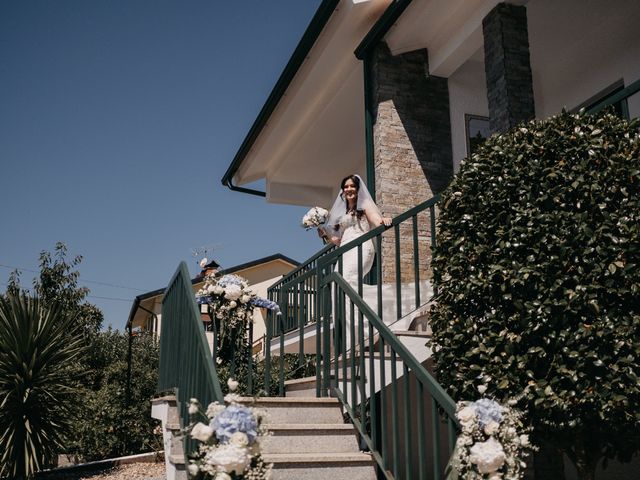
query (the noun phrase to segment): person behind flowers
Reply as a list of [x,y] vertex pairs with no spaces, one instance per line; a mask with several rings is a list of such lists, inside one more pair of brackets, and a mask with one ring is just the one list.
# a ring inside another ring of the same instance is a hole
[[[339,192],[324,226],[318,228],[319,236],[326,241],[338,245],[343,245],[355,239],[380,225],[391,226],[391,218],[383,217],[378,207],[373,200],[365,184],[359,175],[352,174],[344,178],[341,182]],[[358,253],[356,247],[344,253],[342,276],[352,285],[356,285],[358,281]],[[370,240],[362,244],[362,274],[366,275],[372,267],[375,255],[374,243]]]

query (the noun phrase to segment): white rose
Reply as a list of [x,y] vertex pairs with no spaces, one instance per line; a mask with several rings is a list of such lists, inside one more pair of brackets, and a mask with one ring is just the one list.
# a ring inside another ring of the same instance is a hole
[[501,444],[491,436],[487,441],[477,443],[470,448],[470,454],[469,458],[471,462],[477,466],[479,472],[483,474],[487,474],[495,472],[505,463],[506,457]]
[[200,267],[203,268],[207,265],[208,261],[208,260],[205,256],[199,263]]
[[233,309],[233,307],[234,309],[237,305],[236,301],[231,301],[229,304],[229,308]]
[[241,302],[245,304],[249,302],[251,298],[249,295],[244,294],[241,298]]
[[238,388],[239,383],[235,380],[231,378],[229,378],[227,382],[227,383],[229,390],[233,392],[234,391]]
[[232,480],[230,476],[227,473],[223,472],[219,472],[215,475],[214,480]]
[[210,285],[206,287],[206,292],[210,294],[211,293],[215,293],[215,288],[217,288],[213,285]]
[[523,446],[528,446],[530,442],[529,443],[529,439],[528,435],[524,434],[521,434],[519,438],[519,443]]
[[502,478],[502,473],[498,472],[493,472],[489,474],[488,479],[489,480],[501,480]]
[[477,388],[478,391],[481,395],[485,393],[487,389],[487,386],[485,385],[479,385]]
[[247,435],[243,432],[236,432],[231,435],[231,436],[229,440],[230,443],[239,447],[247,447],[249,443],[249,440]]
[[[216,466],[219,471],[226,473],[234,473],[239,475],[243,473],[249,465],[251,460],[247,449],[231,444],[223,444],[207,453],[205,457],[205,462]],[[220,478],[218,473],[215,478]]]
[[226,407],[218,402],[214,402],[210,404],[209,405],[206,412],[206,416],[211,419],[212,418],[216,416],[223,411]]
[[189,464],[188,469],[189,475],[193,477],[195,477],[198,473],[199,469],[197,465],[195,464]]
[[224,289],[220,286],[219,285],[215,285],[213,289],[213,293],[220,295],[224,293]]
[[497,432],[499,428],[499,424],[495,421],[491,421],[484,427],[484,431],[486,435],[493,435]]
[[237,300],[242,294],[242,289],[237,285],[230,285],[225,288],[225,292],[224,297],[228,300]]
[[214,432],[212,428],[200,422],[199,422],[191,429],[191,437],[202,442],[206,442],[210,439]]
[[468,424],[474,420],[475,420],[476,416],[475,410],[471,407],[467,406],[463,408],[457,413],[458,420],[459,419],[462,424]]
[[191,401],[188,408],[188,412],[190,415],[194,415],[197,414],[199,409],[197,403],[192,401]]

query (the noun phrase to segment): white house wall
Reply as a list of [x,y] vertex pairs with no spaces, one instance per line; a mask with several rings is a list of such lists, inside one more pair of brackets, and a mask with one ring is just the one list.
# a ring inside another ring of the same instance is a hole
[[[542,118],[558,113],[563,107],[574,108],[620,79],[627,85],[640,78],[640,3],[636,0],[617,0],[613,2],[602,0],[532,0],[527,5],[531,64],[532,68],[536,116]],[[640,116],[640,94],[629,100],[630,116]]]
[[462,159],[467,156],[466,147],[465,114],[469,114],[488,117],[488,107],[484,66],[483,61],[473,60],[468,61],[451,76],[448,83],[449,91],[452,144],[454,172],[458,171]]

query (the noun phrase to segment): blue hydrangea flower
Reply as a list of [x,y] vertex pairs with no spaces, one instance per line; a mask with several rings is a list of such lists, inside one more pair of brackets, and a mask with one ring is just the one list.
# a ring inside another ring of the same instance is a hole
[[472,403],[471,405],[474,409],[477,415],[480,426],[483,427],[493,421],[500,423],[502,419],[502,407],[495,401],[487,398],[483,398]]
[[258,424],[256,419],[248,408],[237,405],[229,405],[211,421],[210,426],[214,429],[216,436],[221,443],[228,443],[232,435],[237,432],[242,432],[247,435],[250,445],[253,444],[258,434]]
[[242,277],[232,274],[228,274],[221,277],[217,282],[219,286],[224,287],[231,285],[236,285],[240,287],[246,287],[246,281]]
[[251,304],[257,307],[262,308],[266,308],[275,311],[276,313],[280,313],[280,309],[279,305],[275,302],[264,298],[259,297],[255,297],[251,302]]
[[196,302],[201,305],[204,304],[209,304],[212,302],[212,298],[209,296],[199,296],[197,297],[196,298]]

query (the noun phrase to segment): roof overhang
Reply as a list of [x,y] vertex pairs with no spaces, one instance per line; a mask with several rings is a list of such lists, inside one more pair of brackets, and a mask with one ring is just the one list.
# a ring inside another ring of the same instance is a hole
[[328,204],[334,195],[337,181],[351,172],[365,173],[364,81],[362,65],[353,52],[389,5],[391,0],[324,0],[294,54],[222,180],[225,185],[244,185],[264,179],[266,184],[266,197],[269,202],[304,205]]

